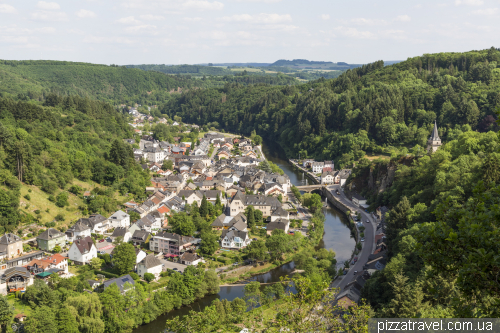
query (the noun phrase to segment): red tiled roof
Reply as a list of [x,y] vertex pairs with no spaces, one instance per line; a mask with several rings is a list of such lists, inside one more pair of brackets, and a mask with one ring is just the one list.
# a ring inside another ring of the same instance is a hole
[[48,262],[52,264],[56,265],[63,261],[67,259],[67,258],[59,254],[55,254],[46,258],[42,259],[43,261]]
[[164,214],[170,211],[168,207],[166,206],[162,206],[156,210],[158,211],[158,212],[162,214]]

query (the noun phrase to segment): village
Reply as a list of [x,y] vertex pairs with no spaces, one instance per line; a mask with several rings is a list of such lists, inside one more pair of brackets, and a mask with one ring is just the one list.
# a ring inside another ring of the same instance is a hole
[[[218,273],[236,271],[242,266],[251,265],[253,260],[242,261],[242,252],[252,242],[272,235],[273,230],[281,230],[284,234],[308,236],[308,222],[310,215],[306,207],[302,207],[294,195],[289,177],[266,160],[261,147],[247,138],[215,132],[206,132],[194,145],[191,141],[181,142],[179,137],[174,137],[174,143],[155,140],[151,134],[135,128],[136,138],[123,141],[138,148],[133,148],[134,158],[151,177],[151,185],[145,188],[147,199],[142,202],[129,201],[122,204],[122,208],[106,217],[100,214],[93,214],[79,219],[63,232],[55,228],[49,228],[33,239],[27,240],[9,232],[0,238],[1,272],[0,293],[5,294],[16,292],[23,292],[38,279],[48,282],[53,273],[64,279],[80,274],[78,268],[85,265],[95,267],[95,262],[110,262],[116,247],[123,243],[131,243],[135,249],[135,263],[133,272],[117,277],[95,269],[96,278],[87,281],[90,287],[89,292],[101,292],[112,284],[117,284],[122,291],[125,283],[132,283],[138,279],[161,283],[166,271],[182,273],[189,266],[216,269]],[[171,217],[179,213],[191,213],[193,206],[201,207],[205,201],[211,208],[218,207],[223,211],[211,223],[211,230],[217,234],[217,249],[213,255],[202,255],[199,250],[204,239],[198,231],[188,236],[172,232]],[[293,163],[305,173],[309,173],[316,183],[327,188],[335,186],[337,195],[351,173],[350,169],[335,171],[333,161],[318,162],[308,159]],[[133,109],[129,112],[134,118],[133,127],[142,122],[153,120]],[[257,225],[249,225],[248,208],[259,212]],[[362,211],[366,207],[366,199],[356,195],[351,200]],[[343,300],[352,294],[351,282],[340,296]],[[383,234],[375,239],[369,237],[369,241],[381,242]],[[93,193],[86,191],[83,197],[91,197]],[[196,125],[182,125],[197,129]],[[180,126],[176,121],[170,126]],[[250,228],[255,236],[250,236]]]

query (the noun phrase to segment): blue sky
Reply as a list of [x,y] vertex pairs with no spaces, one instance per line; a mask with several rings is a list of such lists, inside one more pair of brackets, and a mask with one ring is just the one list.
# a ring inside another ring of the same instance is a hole
[[378,60],[402,60],[425,53],[466,51],[500,46],[500,0],[439,0],[433,1],[353,0],[349,1],[327,0],[68,0],[45,1],[28,0],[0,0],[0,59],[49,59],[111,64],[185,64],[213,62],[273,62],[279,59],[303,59],[355,63],[366,63]]

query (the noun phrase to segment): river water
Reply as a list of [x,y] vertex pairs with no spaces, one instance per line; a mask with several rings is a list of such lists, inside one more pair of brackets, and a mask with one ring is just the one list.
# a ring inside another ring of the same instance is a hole
[[[322,208],[325,215],[324,236],[318,247],[332,249],[336,254],[337,263],[339,267],[343,267],[343,262],[350,259],[353,250],[355,246],[355,242],[348,227],[348,222],[343,213],[334,207]],[[214,299],[226,299],[231,301],[238,297],[243,299],[244,293],[244,286],[226,286],[220,288],[220,292],[216,295],[211,295],[180,309],[172,311],[159,317],[151,323],[136,328],[132,333],[159,333],[164,331],[166,320],[178,316],[183,316],[187,314],[192,310],[198,311],[211,304]],[[307,185],[310,181],[303,173],[295,169],[288,161],[282,149],[277,144],[270,147],[264,144],[263,151],[267,159],[278,165],[290,178],[292,184],[298,186],[303,185]],[[262,283],[279,281],[280,277],[290,274],[294,268],[294,263],[290,262],[267,273],[255,276],[251,280],[258,281]]]

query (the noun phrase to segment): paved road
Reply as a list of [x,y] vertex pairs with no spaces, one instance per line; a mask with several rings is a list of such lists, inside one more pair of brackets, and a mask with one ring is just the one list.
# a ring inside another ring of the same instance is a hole
[[[362,272],[364,266],[368,260],[369,255],[373,253],[375,247],[374,238],[375,240],[376,220],[368,213],[367,213],[362,209],[354,205],[350,200],[345,197],[344,193],[340,189],[340,196],[335,193],[336,189],[340,187],[339,185],[328,186],[328,188],[334,195],[338,199],[344,204],[351,209],[352,212],[356,211],[361,213],[363,224],[365,227],[365,241],[361,253],[357,255],[358,259],[354,266],[351,266],[347,274],[333,282],[332,286],[341,290],[346,286],[346,284],[352,281],[354,276],[354,272],[357,271],[358,273]],[[364,223],[368,220],[371,223]]]
[[163,258],[159,258],[163,265],[164,270],[169,269],[167,268],[172,269],[177,268],[177,271],[182,272],[183,272],[187,265],[176,263],[166,260]]

